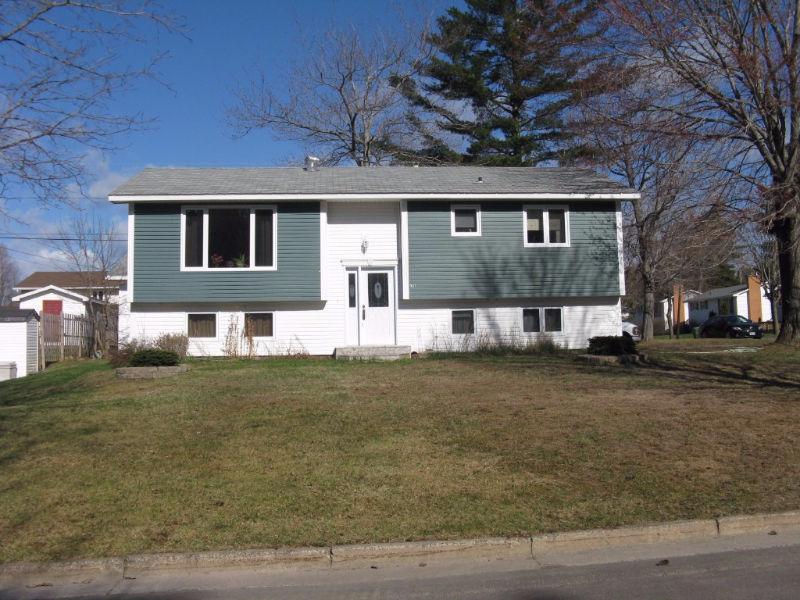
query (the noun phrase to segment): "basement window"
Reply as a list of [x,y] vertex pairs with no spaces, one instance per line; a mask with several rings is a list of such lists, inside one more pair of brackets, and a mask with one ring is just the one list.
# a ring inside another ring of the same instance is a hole
[[452,313],[452,333],[456,335],[475,334],[475,323],[474,310],[454,310]]
[[216,314],[210,313],[204,313],[200,314],[187,314],[188,324],[187,333],[189,338],[216,338]]
[[274,318],[273,313],[245,313],[244,317],[245,329],[245,337],[261,338],[262,337],[273,337],[274,334],[273,323]]
[[536,308],[532,308],[530,309],[523,309],[523,332],[528,333],[537,333],[541,332],[541,322],[540,309]]
[[543,332],[552,333],[559,333],[563,331],[563,309],[559,307],[535,307],[522,309],[522,328],[524,333],[539,333]]

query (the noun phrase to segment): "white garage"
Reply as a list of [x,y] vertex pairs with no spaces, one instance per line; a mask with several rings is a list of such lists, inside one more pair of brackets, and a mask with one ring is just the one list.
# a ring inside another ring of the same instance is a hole
[[23,376],[38,371],[39,358],[38,349],[39,316],[35,310],[28,309],[0,308],[0,380]]

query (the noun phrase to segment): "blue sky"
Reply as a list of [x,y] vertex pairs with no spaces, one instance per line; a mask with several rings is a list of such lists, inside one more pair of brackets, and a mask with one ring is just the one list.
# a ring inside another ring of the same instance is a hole
[[[153,43],[153,49],[169,50],[171,57],[159,66],[159,71],[169,88],[154,81],[143,81],[134,92],[115,100],[119,111],[139,111],[157,120],[151,129],[131,134],[119,140],[121,148],[105,154],[94,151],[87,152],[86,162],[92,176],[90,199],[76,198],[76,208],[41,207],[25,190],[11,190],[7,208],[14,218],[23,222],[0,221],[0,233],[53,233],[78,210],[100,215],[116,224],[122,237],[127,207],[110,205],[105,196],[117,185],[146,166],[276,166],[301,157],[306,149],[294,143],[275,141],[268,132],[257,132],[241,139],[234,139],[224,120],[224,109],[237,82],[259,65],[278,71],[294,60],[303,60],[303,40],[320,36],[333,27],[356,26],[366,30],[377,26],[390,29],[398,24],[398,9],[413,18],[412,10],[422,10],[437,15],[458,0],[428,0],[415,9],[407,2],[391,3],[372,0],[233,0],[226,2],[211,0],[165,0],[165,4],[176,13],[185,16],[188,39],[178,35],[161,35]],[[23,276],[34,270],[57,270],[70,268],[52,243],[17,240],[1,240],[10,250]]]

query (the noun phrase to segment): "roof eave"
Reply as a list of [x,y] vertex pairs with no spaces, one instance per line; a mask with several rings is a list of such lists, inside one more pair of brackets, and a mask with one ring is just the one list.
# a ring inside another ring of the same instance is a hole
[[366,201],[433,200],[635,200],[641,197],[638,192],[631,191],[605,192],[569,193],[548,192],[534,193],[401,193],[307,194],[172,194],[110,195],[108,200],[113,203],[164,202],[276,201],[306,201],[310,200],[329,201]]

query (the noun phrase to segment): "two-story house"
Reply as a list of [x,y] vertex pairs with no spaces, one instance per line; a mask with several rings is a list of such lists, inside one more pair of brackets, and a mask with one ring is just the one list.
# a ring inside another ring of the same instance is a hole
[[524,341],[547,335],[565,347],[584,347],[591,336],[621,334],[620,298],[623,293],[621,202],[638,194],[586,169],[558,168],[440,167],[314,168],[150,168],[141,172],[109,195],[112,202],[128,204],[128,306],[121,311],[120,332],[130,338],[153,338],[163,333],[186,333],[194,355],[221,355],[237,345],[253,354],[305,353],[328,356],[340,347],[407,346],[413,351],[468,348],[479,340]]

